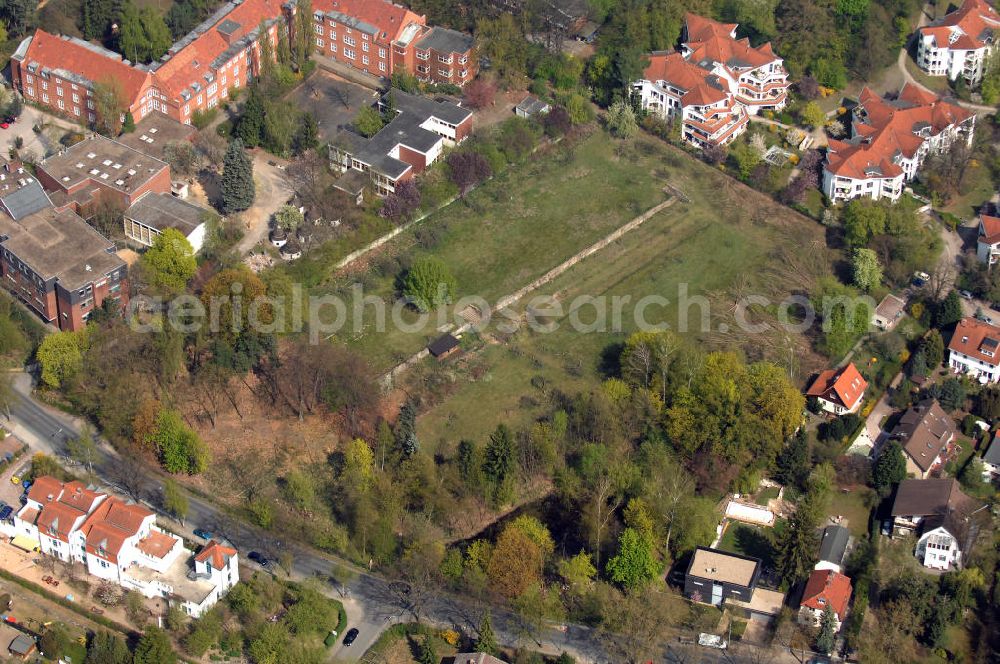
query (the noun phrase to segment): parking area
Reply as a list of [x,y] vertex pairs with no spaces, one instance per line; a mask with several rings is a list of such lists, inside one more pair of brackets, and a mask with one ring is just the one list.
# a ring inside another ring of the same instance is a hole
[[288,98],[299,110],[311,112],[317,121],[321,141],[326,141],[332,138],[338,130],[352,124],[359,110],[374,103],[378,97],[378,93],[359,85],[346,81],[324,70],[317,70],[304,82],[289,94]]

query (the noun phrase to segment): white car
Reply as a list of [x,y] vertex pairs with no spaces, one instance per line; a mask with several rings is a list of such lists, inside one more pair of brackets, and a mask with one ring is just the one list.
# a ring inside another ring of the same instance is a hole
[[728,644],[721,636],[704,633],[700,633],[698,639],[698,644],[705,647],[720,649],[726,649]]

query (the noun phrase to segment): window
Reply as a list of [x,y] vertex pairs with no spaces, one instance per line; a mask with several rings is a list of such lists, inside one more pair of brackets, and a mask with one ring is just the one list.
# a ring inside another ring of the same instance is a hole
[[196,104],[199,106],[203,105],[203,95],[198,95],[197,99],[196,100]]
[[383,72],[387,71],[387,67],[385,62],[381,60],[378,64],[379,70]]
[[428,73],[429,69],[429,67],[425,65],[417,65],[416,70],[420,73],[424,73],[424,74]]
[[332,42],[330,44],[330,52],[332,53],[336,53],[338,49],[337,44]]
[[74,110],[74,114],[77,116],[79,116],[81,115],[81,111],[80,107],[76,106],[75,106],[73,110]]
[[240,72],[239,70],[239,66],[237,66],[233,68],[233,74],[234,78],[238,77]]
[[87,104],[88,109],[94,110],[93,109],[95,108],[94,103],[93,101],[88,99]]
[[320,48],[322,48],[326,45],[323,39],[316,38],[316,46]]
[[64,92],[63,88],[59,87],[56,88],[57,96],[62,97],[64,96]]
[[439,55],[437,60],[441,63],[447,64],[451,64],[452,62],[452,58],[450,55],[447,57]]
[[362,50],[367,53],[369,50],[369,45],[367,42],[363,42],[362,45]]
[[48,103],[49,101],[49,96],[47,93],[43,93],[42,97],[43,101],[43,102]]
[[364,65],[368,65],[369,63],[369,59],[367,55],[363,55],[362,58],[362,62]]
[[369,39],[369,35],[365,33],[363,33],[362,36],[363,40],[366,41]]
[[324,34],[324,27],[321,23],[318,23],[314,24],[314,30],[316,33],[321,35]]
[[417,59],[424,60],[428,60],[429,56],[429,52],[417,50],[416,55]]
[[48,90],[48,82],[44,81],[42,81],[42,89],[44,90]]
[[218,84],[214,83],[208,87],[208,94],[211,95],[217,94],[216,93],[218,89]]
[[224,76],[220,78],[219,84],[224,88],[227,86],[227,78]]
[[329,35],[330,40],[333,41],[337,40],[337,34],[334,30],[330,30]]
[[357,44],[356,43],[355,39],[351,37],[345,36],[343,39],[343,43],[347,46],[354,46]]
[[73,102],[75,103],[79,103],[79,95],[75,93],[72,96]]
[[186,115],[190,114],[190,105],[185,105],[183,108],[183,114]]
[[88,121],[92,123],[96,121],[96,116],[93,112],[88,112]]
[[28,86],[27,91],[27,95],[31,97],[35,97],[35,92],[34,88]]
[[34,78],[31,74],[27,74],[29,75],[26,75],[26,82],[29,83],[29,84],[34,82]]
[[387,52],[385,48],[379,48],[378,51],[378,56],[383,59],[387,57]]
[[451,77],[452,73],[450,69],[438,69],[437,71],[440,76],[447,77]]
[[355,58],[355,52],[351,49],[349,49],[345,48],[343,52],[343,53],[346,58],[353,59]]
[[466,64],[468,61],[468,56],[461,56],[463,57],[459,58],[459,64]]

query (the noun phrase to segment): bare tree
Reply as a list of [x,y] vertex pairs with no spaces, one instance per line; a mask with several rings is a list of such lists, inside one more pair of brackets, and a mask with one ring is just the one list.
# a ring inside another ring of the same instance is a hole
[[944,257],[937,264],[930,274],[930,278],[927,284],[928,292],[934,301],[941,302],[953,286],[956,274],[956,268],[953,260],[949,257]]

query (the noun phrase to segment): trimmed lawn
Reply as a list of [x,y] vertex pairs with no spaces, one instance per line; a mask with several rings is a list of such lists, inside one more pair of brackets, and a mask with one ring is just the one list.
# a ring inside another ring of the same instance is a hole
[[840,516],[847,519],[846,525],[854,537],[859,538],[866,536],[868,532],[870,509],[866,505],[865,497],[871,490],[865,487],[855,487],[846,493],[838,489],[833,496],[829,513],[830,518]]
[[780,490],[775,487],[767,487],[760,491],[755,498],[755,504],[763,506],[767,506],[769,501],[778,497]]
[[761,559],[765,568],[774,569],[776,552],[772,538],[777,534],[773,530],[733,521],[728,526],[718,547],[721,550]]

